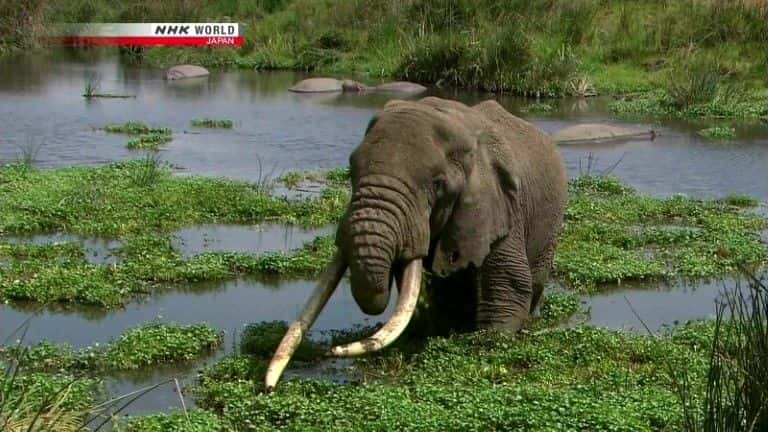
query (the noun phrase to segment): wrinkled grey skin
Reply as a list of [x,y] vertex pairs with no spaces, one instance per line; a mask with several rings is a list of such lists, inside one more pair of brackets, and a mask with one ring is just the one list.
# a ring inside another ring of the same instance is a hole
[[363,140],[350,157],[353,193],[349,207],[338,228],[336,243],[349,265],[352,293],[361,310],[368,314],[380,314],[387,306],[393,274],[399,276],[401,267],[409,260],[423,258],[426,268],[433,272],[433,291],[448,304],[459,305],[459,310],[446,314],[449,320],[471,322],[470,328],[520,329],[539,300],[547,272],[550,268],[567,198],[567,180],[560,154],[547,135],[531,124],[510,114],[494,101],[487,101],[471,107],[449,100],[430,97],[415,101],[391,101],[370,121]]
[[194,65],[178,65],[172,67],[167,70],[166,75],[166,80],[175,80],[187,78],[201,77],[209,75],[209,71],[202,67]]
[[577,144],[584,143],[624,141],[634,139],[646,139],[653,140],[656,135],[655,131],[646,129],[632,128],[603,124],[581,124],[564,128],[552,134],[552,139],[559,144]]
[[300,81],[290,88],[289,91],[300,93],[346,92],[352,93],[375,92],[380,92],[404,94],[417,94],[426,90],[426,87],[414,83],[402,81],[386,83],[376,86],[368,86],[360,82],[348,79],[340,80],[332,78],[311,78]]

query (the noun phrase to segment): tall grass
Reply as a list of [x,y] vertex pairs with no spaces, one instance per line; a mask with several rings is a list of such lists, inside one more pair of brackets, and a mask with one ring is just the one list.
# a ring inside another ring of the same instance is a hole
[[[536,95],[591,94],[589,82],[616,62],[636,73],[626,76],[649,75],[648,65],[663,65],[690,49],[719,53],[726,45],[739,54],[726,58],[730,64],[744,64],[750,80],[764,83],[768,52],[763,48],[768,40],[768,3],[761,0],[650,0],[641,2],[629,0],[554,0],[534,2],[522,0],[422,0],[395,1],[355,0],[183,0],[114,2],[109,0],[59,0],[26,2],[19,8],[14,0],[0,0],[0,44],[6,51],[35,45],[36,30],[48,22],[131,22],[135,21],[229,19],[242,23],[246,41],[240,49],[149,49],[141,60],[153,65],[188,62],[211,66],[270,69],[281,68],[338,72],[361,72],[369,75]],[[613,90],[615,82],[600,83]],[[632,87],[630,83],[619,82],[621,86]],[[682,67],[681,72],[696,72]]]
[[703,401],[698,406],[693,385],[683,373],[684,379],[678,383],[679,395],[684,409],[683,424],[686,432],[768,431],[768,287],[765,280],[750,276],[748,287],[740,285],[733,289],[725,291],[722,298],[718,303],[708,370]]

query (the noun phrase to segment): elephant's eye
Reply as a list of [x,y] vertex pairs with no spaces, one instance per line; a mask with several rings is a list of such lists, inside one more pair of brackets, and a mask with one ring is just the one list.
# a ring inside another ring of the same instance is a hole
[[433,179],[433,186],[434,190],[438,193],[442,193],[444,189],[446,184],[445,179],[441,177],[436,177],[438,178]]

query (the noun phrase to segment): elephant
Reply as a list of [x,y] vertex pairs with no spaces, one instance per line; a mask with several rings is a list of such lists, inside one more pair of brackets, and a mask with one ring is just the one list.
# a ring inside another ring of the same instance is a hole
[[522,328],[539,301],[551,265],[567,200],[567,176],[561,155],[547,133],[511,114],[492,99],[470,107],[453,100],[428,97],[415,101],[391,100],[370,120],[361,142],[350,156],[351,200],[336,232],[337,251],[297,320],[292,323],[275,353],[265,376],[266,390],[273,389],[293,351],[316,318],[348,267],[353,298],[364,314],[381,314],[388,304],[392,279],[396,279],[399,295],[393,316],[373,335],[361,341],[331,348],[330,355],[342,357],[377,351],[394,341],[404,330],[413,315],[420,292],[423,267],[431,271],[433,292],[456,297],[467,314],[452,319],[471,319],[470,329],[498,329],[515,332]]
[[417,94],[425,91],[427,87],[414,83],[401,81],[385,83],[375,86],[369,86],[357,81],[346,79],[342,80],[331,78],[320,77],[306,79],[299,82],[288,89],[292,92],[303,93],[345,92],[353,93],[372,92],[379,92],[405,94]]
[[201,77],[209,75],[209,71],[201,66],[191,65],[177,65],[169,68],[165,75],[167,80],[176,80],[180,79],[189,78]]
[[611,142],[628,140],[633,139],[655,139],[657,133],[653,130],[636,128],[627,128],[618,126],[603,124],[581,124],[564,128],[552,134],[552,139],[559,144],[576,144],[602,142]]

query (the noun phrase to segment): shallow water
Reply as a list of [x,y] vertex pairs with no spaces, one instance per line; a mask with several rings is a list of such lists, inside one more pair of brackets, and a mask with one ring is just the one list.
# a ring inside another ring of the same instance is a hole
[[0,236],[0,241],[11,243],[51,244],[62,243],[76,243],[80,245],[85,253],[84,258],[89,262],[95,264],[111,264],[115,263],[119,260],[113,252],[123,244],[117,240],[90,238],[72,234],[64,233],[54,233],[52,234],[40,234],[24,236],[16,236],[6,237]]
[[252,226],[209,224],[183,228],[172,235],[172,246],[183,255],[181,256],[187,257],[204,252],[222,251],[251,252],[285,251],[297,248],[319,236],[332,235],[335,231],[335,227],[327,227],[316,229],[307,229],[277,224],[263,224]]
[[[214,71],[208,79],[172,82],[163,81],[161,71],[121,64],[116,56],[93,52],[74,56],[64,53],[22,57],[0,63],[0,163],[18,159],[25,149],[37,150],[34,163],[45,167],[104,163],[143,156],[144,152],[125,149],[126,136],[96,130],[108,122],[141,121],[174,129],[174,139],[160,151],[160,158],[180,167],[180,174],[210,175],[257,181],[288,171],[345,166],[369,119],[389,98],[382,95],[303,95],[286,92],[289,86],[307,75],[293,72]],[[768,126],[757,124],[737,126],[738,139],[723,143],[709,142],[695,133],[707,124],[672,121],[657,123],[623,122],[610,117],[603,98],[551,101],[557,109],[545,115],[523,113],[520,109],[532,101],[500,96],[503,106],[550,132],[578,123],[597,122],[652,128],[659,134],[654,141],[635,140],[622,143],[560,147],[570,175],[607,170],[619,161],[612,173],[644,192],[663,195],[682,193],[698,196],[718,196],[743,192],[768,201],[768,178],[763,171],[768,163]],[[47,339],[84,346],[108,341],[129,327],[155,319],[187,323],[206,321],[226,331],[225,346],[215,355],[187,365],[166,367],[109,378],[108,393],[115,396],[174,376],[191,376],[198,367],[232,349],[235,334],[248,322],[293,319],[312,288],[313,281],[240,279],[224,282],[178,286],[117,310],[57,307],[40,309],[32,304],[0,305],[0,339],[30,316],[34,316],[27,337],[27,343]],[[676,321],[709,316],[714,312],[713,302],[722,285],[716,281],[687,286],[630,286],[583,298],[592,324],[645,331],[626,301],[653,331]],[[333,228],[310,231],[273,225],[255,227],[202,225],[176,231],[173,245],[185,256],[212,250],[262,251],[294,249],[319,234],[332,234]],[[345,281],[333,297],[313,329],[346,328],[368,319],[357,309]],[[28,242],[79,241],[93,263],[108,264],[116,260],[110,253],[119,243],[60,234],[15,239]],[[151,411],[180,405],[172,385],[166,385],[138,401],[129,412]],[[87,77],[95,72],[101,77],[101,91],[131,94],[136,98],[84,100],[81,96]],[[188,122],[195,117],[229,118],[236,124],[232,130],[193,129]],[[484,94],[430,90],[431,94],[452,97],[471,104],[494,96]]]
[[[116,56],[94,53],[74,57],[64,55],[28,56],[0,63],[0,131],[0,163],[20,158],[20,148],[41,146],[36,159],[43,166],[100,163],[138,157],[144,153],[125,149],[126,136],[93,130],[110,122],[141,121],[173,128],[175,139],[162,150],[161,157],[182,168],[185,173],[232,177],[253,181],[285,171],[345,166],[351,151],[359,141],[371,115],[389,99],[390,95],[296,94],[285,91],[291,84],[307,75],[294,72],[214,71],[208,79],[170,82],[163,81],[161,71],[120,64]],[[592,152],[597,159],[591,170],[603,170],[622,160],[613,172],[641,190],[657,194],[683,193],[700,196],[747,193],[768,201],[768,179],[763,171],[768,161],[768,127],[759,123],[737,127],[738,140],[723,143],[704,140],[696,132],[707,124],[666,121],[660,124],[626,123],[633,126],[652,127],[660,135],[653,141],[631,141],[619,144],[577,145],[561,147],[570,175],[587,170],[587,156]],[[532,101],[511,97],[496,97],[506,108],[551,132],[570,125],[587,122],[625,123],[611,118],[603,98],[550,101],[557,109],[546,115],[521,113],[520,109]],[[89,102],[80,96],[88,75],[99,74],[102,91],[137,95],[129,99],[96,99]],[[190,127],[190,119],[203,116],[232,119],[236,124],[232,130],[210,130]],[[472,103],[495,96],[462,91],[432,90],[431,93]]]

